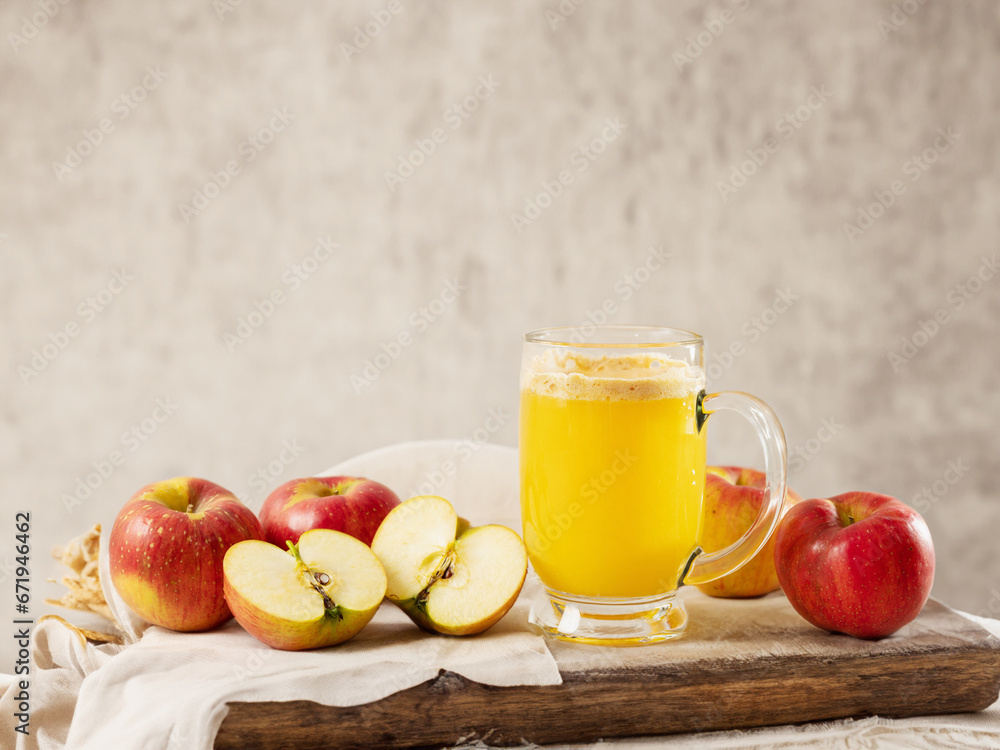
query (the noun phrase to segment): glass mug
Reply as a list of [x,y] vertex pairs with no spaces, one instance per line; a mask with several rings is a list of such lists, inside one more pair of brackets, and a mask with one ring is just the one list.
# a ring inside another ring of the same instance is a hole
[[[644,326],[588,326],[584,328],[548,328],[525,334],[520,381],[520,419],[519,432],[521,507],[524,537],[532,567],[545,588],[545,597],[532,603],[531,621],[547,633],[561,639],[608,645],[633,645],[658,642],[681,635],[688,616],[675,596],[680,585],[705,583],[739,569],[767,542],[778,522],[786,484],[786,448],[782,428],[770,407],[747,393],[727,392],[706,395],[702,337],[682,330]],[[713,411],[734,410],[754,423],[764,450],[767,500],[753,526],[731,547],[706,555],[700,546],[706,454],[706,419]]]

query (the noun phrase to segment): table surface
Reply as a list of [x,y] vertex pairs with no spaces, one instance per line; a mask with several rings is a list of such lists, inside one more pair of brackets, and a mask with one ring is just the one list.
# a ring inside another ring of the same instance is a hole
[[801,619],[782,595],[749,601],[711,599],[695,592],[686,598],[691,621],[684,639],[651,647],[616,649],[553,642],[549,645],[564,678],[561,686],[499,688],[480,685],[450,673],[372,704],[349,707],[322,706],[305,700],[285,703],[233,703],[215,741],[218,748],[290,747],[438,747],[479,739],[494,745],[545,744],[590,741],[647,734],[658,735],[758,727],[863,716],[902,717],[977,711],[993,704],[1000,689],[1000,640],[970,620],[932,599],[918,618],[894,636],[874,642],[821,632]]

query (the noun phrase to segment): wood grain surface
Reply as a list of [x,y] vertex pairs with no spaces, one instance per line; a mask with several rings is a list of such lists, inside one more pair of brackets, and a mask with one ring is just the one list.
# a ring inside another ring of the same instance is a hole
[[674,642],[638,648],[607,648],[550,642],[563,678],[562,686],[492,688],[444,671],[437,678],[374,703],[351,707],[327,707],[307,700],[279,703],[233,703],[216,737],[216,748],[360,748],[451,747],[478,739],[489,745],[545,744],[631,736],[754,727],[874,715],[896,717],[978,711],[994,703],[1000,690],[1000,639],[932,599],[915,621],[892,637],[873,642],[825,633],[805,623],[779,593],[754,602],[714,600],[696,593],[686,598],[691,620],[685,637]]

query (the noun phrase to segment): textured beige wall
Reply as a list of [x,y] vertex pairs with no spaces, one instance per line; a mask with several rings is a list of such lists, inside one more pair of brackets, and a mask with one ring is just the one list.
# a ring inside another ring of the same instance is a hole
[[[611,321],[675,325],[707,337],[712,386],[756,392],[780,413],[792,451],[792,485],[806,497],[870,488],[916,503],[932,527],[939,558],[935,594],[958,607],[1000,615],[998,470],[1000,278],[968,284],[1000,250],[1000,12],[993,2],[892,3],[581,3],[532,2],[402,3],[379,34],[354,53],[342,46],[386,4],[130,3],[119,0],[67,0],[50,20],[37,0],[0,6],[0,223],[2,266],[2,615],[9,611],[13,511],[34,510],[34,611],[41,614],[47,547],[97,520],[109,524],[123,501],[145,482],[184,473],[209,477],[243,494],[256,508],[271,486],[395,440],[482,435],[492,409],[504,424],[488,439],[513,446],[520,333],[537,326],[585,322],[609,304]],[[716,461],[750,462],[758,456],[748,427],[724,415],[713,420],[712,449]],[[60,502],[114,450],[123,460],[77,508]],[[362,386],[366,365],[403,331],[414,341],[377,378]],[[418,142],[433,152],[401,179],[387,180]],[[567,183],[539,214],[525,207],[562,174]],[[895,186],[898,193],[870,224],[859,212]],[[941,308],[948,318],[930,338],[920,328]],[[281,300],[266,319],[253,311],[276,291]],[[899,364],[904,338],[922,344]],[[234,343],[246,318],[261,325]]]

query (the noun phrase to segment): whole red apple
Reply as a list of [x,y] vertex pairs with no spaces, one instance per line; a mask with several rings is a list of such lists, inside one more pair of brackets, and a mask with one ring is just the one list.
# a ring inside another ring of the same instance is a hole
[[294,479],[276,488],[266,499],[260,511],[260,517],[266,541],[285,549],[287,541],[297,545],[300,536],[308,530],[322,528],[340,531],[348,534],[370,546],[375,533],[385,517],[400,501],[396,494],[386,486],[367,478],[337,476]]
[[798,613],[818,628],[870,639],[888,636],[918,616],[929,595],[933,582],[935,559],[930,532],[923,518],[913,509],[893,497],[869,492],[849,492],[832,498],[807,500],[794,506],[781,521],[776,533],[775,562],[781,587]]
[[[700,544],[708,553],[720,550],[739,540],[751,526],[766,501],[766,474],[751,468],[710,466],[706,470],[704,496],[704,521]],[[696,587],[710,596],[730,598],[760,596],[780,588],[774,561],[775,536],[772,536],[753,558],[738,570],[723,577]],[[782,509],[783,513],[803,498],[788,487]]]
[[225,601],[223,559],[230,546],[246,539],[263,539],[262,527],[254,514],[229,491],[207,480],[188,477],[180,477],[144,486],[123,507],[116,518],[109,540],[109,556],[111,581],[124,602],[137,614],[148,622],[178,631],[199,631],[213,628],[229,619],[232,615]]

